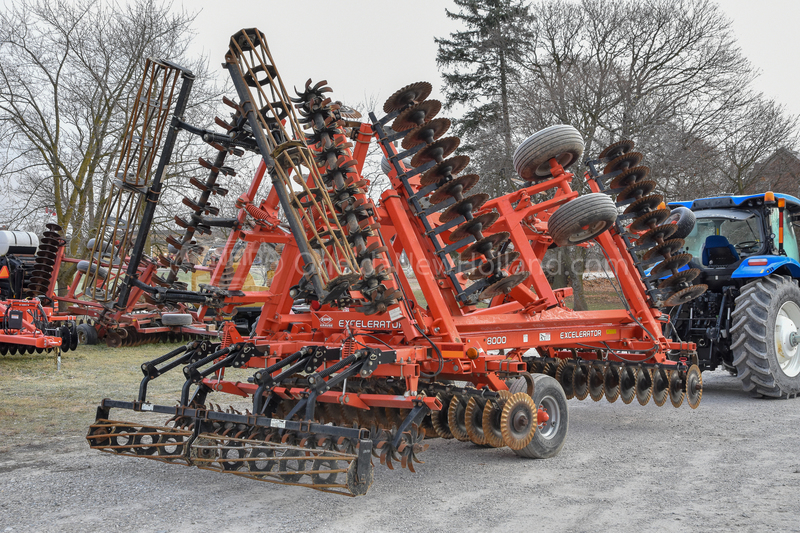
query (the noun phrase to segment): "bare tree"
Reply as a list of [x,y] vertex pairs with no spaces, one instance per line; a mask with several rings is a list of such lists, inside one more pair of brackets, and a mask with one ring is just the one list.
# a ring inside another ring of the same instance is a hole
[[13,2],[0,16],[0,51],[4,59],[0,66],[0,123],[9,147],[1,164],[10,189],[19,201],[13,208],[13,220],[18,224],[34,224],[45,206],[55,211],[55,221],[75,234],[92,224],[96,202],[106,193],[110,167],[120,139],[120,131],[127,119],[127,112],[147,56],[179,58],[186,48],[192,17],[183,13],[171,16],[169,6],[159,6],[152,0],[141,0],[126,7],[110,6],[95,0],[73,3],[34,1]]
[[742,194],[755,188],[761,176],[755,171],[758,163],[766,159],[782,148],[791,149],[798,145],[798,118],[794,116],[787,116],[782,107],[772,101],[759,97],[745,108],[732,115],[724,125],[721,132],[723,136],[720,142],[720,150],[722,154],[720,172],[726,181],[727,190],[736,194]]
[[[533,41],[530,55],[521,63],[527,73],[526,82],[514,89],[515,131],[519,139],[554,123],[572,124],[581,132],[586,144],[586,158],[593,156],[604,146],[622,138],[634,139],[645,153],[654,178],[664,178],[662,188],[677,182],[698,184],[697,174],[702,173],[704,184],[697,190],[713,190],[719,156],[720,132],[736,113],[748,108],[756,98],[746,89],[755,74],[738,49],[728,21],[716,4],[706,0],[583,0],[577,3],[555,0],[534,3],[530,10],[538,15],[532,25]],[[576,308],[584,309],[582,282],[585,249],[578,248],[565,251],[571,268]],[[582,179],[576,179],[574,187],[585,187]]]
[[[14,203],[8,216],[14,228],[39,230],[45,221],[57,222],[72,237],[67,253],[77,257],[93,228],[103,200],[110,192],[110,180],[121,137],[147,56],[168,59],[191,69],[199,78],[191,97],[194,108],[209,106],[214,92],[201,90],[207,81],[204,60],[184,61],[194,16],[153,0],[137,0],[124,5],[98,0],[79,0],[71,3],[42,0],[18,0],[8,3],[0,15],[0,131],[6,142],[6,149],[0,156],[4,185]],[[196,151],[183,147],[176,152],[175,163],[168,169],[168,177],[180,173],[182,156],[196,160]],[[64,271],[62,283],[72,274]],[[190,110],[187,115],[203,116]]]

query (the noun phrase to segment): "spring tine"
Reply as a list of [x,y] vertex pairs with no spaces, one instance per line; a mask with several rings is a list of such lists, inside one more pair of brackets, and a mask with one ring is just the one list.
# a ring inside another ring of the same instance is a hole
[[204,192],[209,190],[209,188],[211,188],[201,181],[193,177],[189,179],[189,181],[191,185],[195,186],[195,187]]
[[244,113],[243,109],[235,102],[231,100],[225,96],[223,96],[222,100],[224,104],[234,109],[241,115],[245,114]]
[[172,246],[178,250],[182,250],[181,249],[183,245],[181,242],[171,235],[168,235],[165,240],[167,243],[172,245]]
[[204,209],[199,204],[195,203],[195,201],[185,196],[181,202],[192,210],[199,214]]
[[233,126],[229,124],[225,121],[218,117],[214,117],[216,118],[214,120],[217,125],[221,127],[227,131],[233,130]]

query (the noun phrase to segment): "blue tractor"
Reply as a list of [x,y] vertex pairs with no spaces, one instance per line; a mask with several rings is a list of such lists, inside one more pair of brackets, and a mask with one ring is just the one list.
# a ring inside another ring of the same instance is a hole
[[683,269],[685,277],[709,287],[700,297],[671,309],[671,333],[674,337],[697,343],[697,363],[701,370],[712,370],[722,366],[740,379],[745,390],[756,396],[786,398],[800,395],[800,259],[797,228],[800,224],[800,200],[792,196],[769,192],[763,194],[707,198],[668,204],[672,211],[671,221],[679,227],[673,236],[685,239],[683,249],[695,258]]

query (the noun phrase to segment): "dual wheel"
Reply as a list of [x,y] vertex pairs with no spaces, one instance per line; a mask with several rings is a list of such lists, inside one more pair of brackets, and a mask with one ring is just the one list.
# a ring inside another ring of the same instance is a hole
[[[531,181],[542,181],[553,178],[553,162],[565,169],[579,161],[583,152],[584,144],[580,133],[571,125],[555,125],[533,134],[522,142],[515,152],[513,159],[516,171],[524,179]],[[591,193],[579,197],[562,205],[548,220],[548,230],[554,242],[559,246],[575,245],[589,241],[610,228],[617,219],[617,209],[612,199],[603,193]]]

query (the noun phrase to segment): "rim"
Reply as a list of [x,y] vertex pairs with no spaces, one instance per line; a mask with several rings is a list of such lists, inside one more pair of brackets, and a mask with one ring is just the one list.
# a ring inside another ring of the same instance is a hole
[[[555,159],[562,168],[564,168],[570,164],[574,159],[573,154],[569,152],[565,152],[558,155],[551,159]],[[535,174],[538,177],[549,177],[551,173],[550,158],[547,161],[543,163],[536,169]]]
[[560,427],[561,421],[561,414],[559,405],[555,398],[551,396],[545,396],[540,402],[537,408],[545,411],[549,417],[548,421],[538,424],[538,430],[541,436],[546,439],[551,439],[555,437]]
[[569,237],[569,241],[575,243],[579,243],[592,238],[593,237],[604,231],[607,226],[606,221],[600,220],[583,227],[582,229]]
[[[797,335],[800,324],[800,308],[794,301],[788,301],[783,304],[779,310],[775,320],[774,337],[775,350],[778,364],[783,372],[789,377],[794,377],[800,374],[800,347],[797,343]],[[793,337],[795,337],[795,343],[791,342]]]

